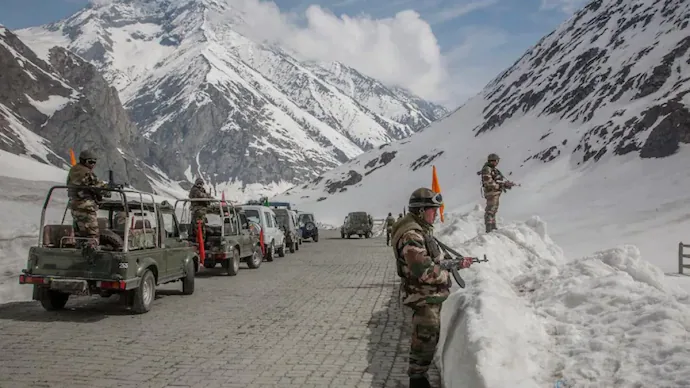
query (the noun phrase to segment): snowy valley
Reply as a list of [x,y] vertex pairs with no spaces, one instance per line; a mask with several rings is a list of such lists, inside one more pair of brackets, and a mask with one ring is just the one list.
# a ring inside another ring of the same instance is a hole
[[282,191],[292,185],[312,178],[376,146],[407,137],[447,113],[445,108],[423,100],[400,88],[387,86],[340,63],[318,63],[301,59],[281,48],[254,40],[244,34],[245,12],[239,2],[207,0],[114,1],[88,7],[69,18],[53,24],[14,31],[41,58],[47,59],[50,47],[62,46],[93,64],[116,89],[122,102],[142,135],[167,153],[167,157],[154,160],[156,167],[187,190],[194,176],[201,176],[213,185],[218,196],[221,191],[239,200]]

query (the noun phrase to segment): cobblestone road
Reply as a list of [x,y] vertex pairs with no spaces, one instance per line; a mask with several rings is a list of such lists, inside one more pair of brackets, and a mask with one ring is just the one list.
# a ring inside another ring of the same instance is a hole
[[[299,251],[270,263],[266,262],[257,270],[242,269],[235,278],[220,274],[208,275],[210,271],[198,274],[195,293],[190,296],[179,295],[180,283],[160,287],[151,312],[141,315],[131,315],[117,304],[117,298],[83,298],[68,302],[67,311],[45,312],[37,302],[8,304],[0,307],[0,388],[32,387],[201,387],[205,388],[226,387],[407,387],[406,367],[409,342],[409,314],[397,301],[397,277],[389,249],[381,238],[342,240],[333,233],[325,232],[318,243],[305,242]],[[431,380],[439,387],[436,373]]]

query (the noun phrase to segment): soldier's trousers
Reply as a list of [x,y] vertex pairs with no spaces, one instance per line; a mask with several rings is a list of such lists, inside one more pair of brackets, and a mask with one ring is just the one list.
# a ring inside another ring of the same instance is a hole
[[411,377],[426,374],[433,360],[440,333],[440,318],[441,304],[430,304],[423,306],[414,308],[414,313],[412,319],[412,336],[411,341],[408,374]]
[[86,244],[92,247],[95,247],[99,245],[99,228],[96,211],[92,211],[81,209],[71,209],[71,213],[73,220],[73,226],[78,245]]
[[496,229],[496,221],[495,217],[499,207],[499,202],[500,194],[498,193],[496,194],[490,194],[486,195],[485,220],[486,232],[488,233],[495,229]]
[[389,245],[390,243],[392,228],[387,228],[386,240],[386,244]]

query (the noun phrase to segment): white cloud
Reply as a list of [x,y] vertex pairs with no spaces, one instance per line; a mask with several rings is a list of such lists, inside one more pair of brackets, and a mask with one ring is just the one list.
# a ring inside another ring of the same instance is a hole
[[541,10],[548,10],[557,9],[564,13],[568,14],[572,14],[580,9],[592,0],[541,0]]
[[282,13],[274,3],[255,0],[234,0],[233,4],[234,12],[241,11],[245,24],[241,32],[252,38],[277,43],[309,59],[328,61],[339,61],[384,82],[403,86],[422,97],[437,101],[446,101],[450,96],[445,87],[449,76],[446,67],[447,63],[442,54],[436,38],[429,25],[417,12],[410,10],[403,11],[390,18],[374,19],[367,15],[352,17],[345,15],[339,17],[317,5],[308,6],[303,16],[298,17],[293,14]]

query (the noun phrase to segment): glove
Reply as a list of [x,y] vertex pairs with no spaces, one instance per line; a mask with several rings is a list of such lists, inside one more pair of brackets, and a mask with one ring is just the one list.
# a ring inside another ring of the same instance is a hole
[[511,189],[514,185],[514,183],[509,181],[507,182],[504,183],[504,184],[507,189]]
[[460,260],[459,264],[459,268],[462,269],[468,268],[472,265],[473,261],[473,258],[471,257],[464,257]]

